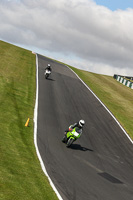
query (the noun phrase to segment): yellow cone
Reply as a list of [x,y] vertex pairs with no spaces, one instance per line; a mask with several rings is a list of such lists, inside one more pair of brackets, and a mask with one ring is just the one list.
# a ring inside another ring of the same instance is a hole
[[29,124],[29,122],[30,118],[29,117],[25,124],[26,128]]

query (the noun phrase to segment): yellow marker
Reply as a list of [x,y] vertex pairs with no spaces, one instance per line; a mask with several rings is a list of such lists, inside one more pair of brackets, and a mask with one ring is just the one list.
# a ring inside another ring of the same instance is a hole
[[29,117],[25,124],[26,128],[28,126],[30,118]]

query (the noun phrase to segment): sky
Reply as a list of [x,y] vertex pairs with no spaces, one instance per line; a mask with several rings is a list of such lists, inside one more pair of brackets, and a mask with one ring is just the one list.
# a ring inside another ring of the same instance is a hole
[[98,5],[102,5],[114,11],[120,9],[124,10],[128,8],[133,8],[133,0],[95,0],[95,1]]
[[88,71],[112,76],[116,74],[128,76],[133,76],[133,0],[0,0],[0,40],[5,41],[18,46],[35,52],[63,62],[74,67]]

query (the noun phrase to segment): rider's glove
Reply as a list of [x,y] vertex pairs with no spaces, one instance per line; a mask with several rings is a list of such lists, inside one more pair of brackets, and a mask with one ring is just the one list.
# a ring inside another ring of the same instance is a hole
[[69,131],[72,131],[72,128],[69,128]]

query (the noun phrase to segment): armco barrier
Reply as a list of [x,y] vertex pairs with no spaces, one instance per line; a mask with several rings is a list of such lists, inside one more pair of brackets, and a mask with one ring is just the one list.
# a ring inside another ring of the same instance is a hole
[[114,74],[114,78],[121,83],[126,86],[131,88],[132,90],[133,88],[133,82],[130,81],[125,78],[130,78],[128,79],[133,80],[133,77],[126,77],[119,75]]

